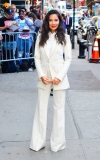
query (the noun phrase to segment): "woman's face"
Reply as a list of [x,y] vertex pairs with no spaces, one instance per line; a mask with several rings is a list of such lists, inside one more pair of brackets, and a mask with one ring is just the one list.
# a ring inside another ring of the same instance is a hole
[[51,14],[49,17],[49,27],[51,32],[54,33],[55,32],[59,25],[59,19],[57,15],[55,14]]

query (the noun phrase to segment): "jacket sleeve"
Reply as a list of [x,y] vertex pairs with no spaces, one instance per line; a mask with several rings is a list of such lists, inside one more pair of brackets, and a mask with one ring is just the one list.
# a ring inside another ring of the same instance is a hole
[[66,35],[66,45],[64,45],[64,50],[63,50],[65,57],[65,59],[64,64],[62,68],[57,75],[56,78],[60,79],[62,81],[66,74],[67,74],[69,67],[71,63],[72,56],[71,45],[70,36],[68,35]]
[[41,66],[41,62],[40,51],[39,43],[40,35],[38,35],[35,46],[35,57],[34,55],[35,59],[36,68],[38,73],[38,77],[41,78],[43,76],[45,76],[45,74],[44,74]]

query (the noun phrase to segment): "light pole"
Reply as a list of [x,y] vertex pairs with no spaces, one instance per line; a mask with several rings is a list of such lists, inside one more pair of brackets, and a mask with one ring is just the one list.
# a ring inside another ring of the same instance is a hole
[[42,4],[41,2],[42,5],[41,10],[42,8],[42,12],[44,12],[44,0],[42,0]]
[[75,47],[75,38],[74,34],[75,26],[75,0],[73,0],[73,20],[72,18],[73,24],[73,28],[72,32],[73,30],[72,37],[72,49],[76,48]]

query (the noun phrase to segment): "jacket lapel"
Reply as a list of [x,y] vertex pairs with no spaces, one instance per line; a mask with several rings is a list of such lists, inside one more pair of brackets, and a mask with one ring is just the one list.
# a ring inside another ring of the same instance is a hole
[[49,60],[51,57],[55,52],[57,42],[56,39],[55,39],[52,44],[50,53]]
[[48,51],[47,44],[45,44],[44,48],[44,52],[48,60],[48,58],[49,58],[47,53]]
[[48,57],[48,48],[47,44],[45,44],[44,49],[45,54],[48,59],[51,58],[51,57],[53,54],[56,47],[56,44],[57,42],[55,38],[52,43],[50,49],[50,53]]

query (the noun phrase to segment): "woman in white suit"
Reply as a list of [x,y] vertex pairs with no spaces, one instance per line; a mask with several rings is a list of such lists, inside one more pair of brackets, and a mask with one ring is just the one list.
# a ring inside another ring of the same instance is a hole
[[[44,147],[45,147],[46,137],[47,112],[48,102],[50,94],[51,88],[53,88],[53,107],[54,109],[53,124],[50,141],[51,150],[55,152],[56,152],[65,148],[66,147],[65,130],[65,95],[66,91],[69,87],[69,84],[67,76],[67,72],[71,62],[71,46],[70,39],[69,35],[66,35],[62,26],[62,20],[61,16],[57,10],[52,10],[47,13],[47,14],[44,20],[42,28],[42,32],[37,38],[35,49],[35,59],[36,67],[38,74],[38,98],[36,108],[33,125],[32,136],[30,144],[30,149],[35,150],[33,151],[38,151]],[[65,56],[63,57],[63,52]]]

